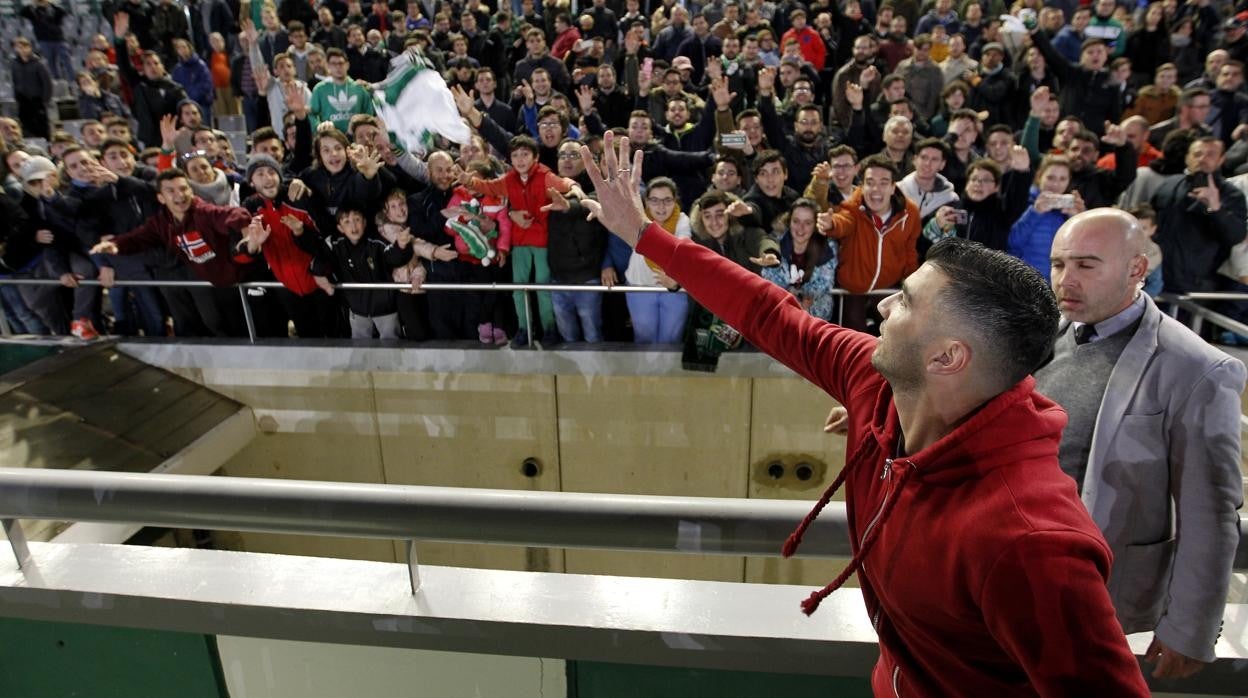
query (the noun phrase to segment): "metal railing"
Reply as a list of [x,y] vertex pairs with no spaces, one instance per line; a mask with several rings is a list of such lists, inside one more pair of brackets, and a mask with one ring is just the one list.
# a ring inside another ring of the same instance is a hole
[[[323,482],[253,478],[18,468],[0,468],[0,517],[20,567],[31,559],[18,519],[127,523],[163,527],[409,540],[408,557],[413,593],[420,587],[414,541],[485,543],[533,547],[587,548],[716,555],[779,556],[782,543],[810,509],[810,501],[627,495]],[[831,503],[808,533],[800,554],[804,557],[851,556],[844,504]]]
[[[779,556],[782,543],[809,510],[809,501],[600,494],[303,481],[252,478],[16,468],[0,468],[0,517],[20,567],[29,564],[30,553],[18,519],[34,519],[126,523],[165,527],[408,540],[408,561],[413,594],[420,587],[415,541],[483,543],[536,547],[582,548],[741,556]],[[800,557],[846,557],[851,555],[844,503],[831,502],[806,535]],[[1248,568],[1248,533],[1243,519],[1235,569]]]
[[[453,283],[425,283],[420,286],[421,291],[448,292],[526,292],[523,298],[526,327],[532,328],[531,301],[527,291],[613,293],[672,293],[667,288],[655,286],[631,286],[620,284],[613,286],[589,285],[502,283],[479,284]],[[235,285],[238,290],[249,338],[252,343],[256,343],[257,335],[246,293],[247,289],[285,288],[280,281],[248,282]],[[109,286],[132,287],[213,288],[212,284],[206,281],[118,280]],[[333,285],[338,290],[412,290],[411,284],[393,283],[342,283]],[[18,285],[65,286],[57,279],[0,278],[0,285]],[[835,296],[865,295],[870,296],[885,296],[896,293],[898,289],[880,289],[863,294],[852,294],[842,289],[833,289],[828,292]],[[0,308],[0,333],[7,336],[12,334],[2,308]],[[84,286],[104,286],[103,282],[93,279],[81,279],[78,284]],[[529,343],[532,349],[542,349],[541,343],[534,341]],[[675,292],[685,293],[683,289]]]

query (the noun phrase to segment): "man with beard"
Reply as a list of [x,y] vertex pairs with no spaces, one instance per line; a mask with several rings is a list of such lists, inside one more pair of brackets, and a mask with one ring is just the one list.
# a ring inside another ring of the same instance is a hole
[[831,108],[837,123],[843,125],[852,123],[852,111],[846,96],[846,88],[851,83],[860,85],[864,91],[864,103],[871,104],[878,98],[881,88],[878,78],[882,73],[875,63],[875,56],[878,49],[878,42],[873,36],[863,35],[854,40],[852,58],[836,72],[833,82],[833,100]]
[[628,128],[629,139],[635,149],[644,150],[647,157],[647,181],[656,176],[670,176],[677,184],[681,198],[682,209],[690,210],[693,203],[706,188],[704,173],[714,163],[715,155],[711,152],[688,153],[672,150],[654,142],[652,121],[648,113],[641,110],[635,110],[630,117]]
[[[800,192],[805,189],[817,164],[826,161],[829,146],[845,142],[862,142],[865,138],[865,111],[850,106],[850,126],[846,133],[837,127],[832,134],[825,135],[821,109],[814,105],[801,106],[795,111],[793,122],[793,135],[786,134],[780,118],[775,111],[774,94],[775,70],[765,69],[758,74],[759,110],[760,118],[769,144],[782,153],[791,179],[792,186]],[[787,205],[782,209],[788,211]]]
[[1233,133],[1248,117],[1248,97],[1240,91],[1244,83],[1244,65],[1238,61],[1229,60],[1220,68],[1216,82],[1216,88],[1210,96],[1211,106],[1206,122],[1210,127],[1214,135],[1222,140],[1224,145],[1228,147],[1234,142]]
[[[415,233],[438,248],[448,250],[450,254],[442,255],[435,254],[435,259],[428,261],[427,283],[462,283],[470,280],[468,264],[460,260],[452,248],[453,240],[446,231],[446,218],[442,213],[448,206],[458,177],[453,159],[444,151],[434,151],[427,159],[430,186],[408,199],[409,214],[408,227]],[[472,307],[455,293],[428,293],[428,313],[429,325],[434,339],[464,339],[476,337],[477,318]]]
[[[807,615],[857,570],[866,608],[880,639],[880,656],[871,678],[875,694],[1020,696],[1068,693],[1073,686],[1090,695],[1147,696],[1148,689],[1115,616],[1106,585],[1112,559],[1107,545],[1056,460],[1064,416],[1052,401],[1037,395],[1029,375],[1051,349],[1058,319],[1057,305],[1043,280],[1016,260],[965,241],[949,240],[934,246],[927,263],[879,306],[885,320],[879,340],[811,317],[791,294],[695,243],[678,240],[647,219],[640,201],[642,156],[621,160],[608,133],[605,178],[583,150],[604,224],[746,338],[848,407],[850,420],[847,465],[782,548],[791,556],[813,520],[844,483],[854,556],[848,569],[801,604]],[[882,195],[892,188],[888,163],[867,160],[864,188]]]
[[[1122,127],[1112,123],[1106,129],[1104,137],[1099,139],[1087,129],[1079,133],[1073,139],[1065,153],[1070,157],[1071,169],[1071,189],[1079,192],[1088,208],[1112,206],[1122,192],[1134,181],[1136,174],[1136,151],[1127,141]],[[1102,144],[1111,147],[1115,156],[1115,168],[1111,170],[1101,169],[1095,164],[1099,159]]]

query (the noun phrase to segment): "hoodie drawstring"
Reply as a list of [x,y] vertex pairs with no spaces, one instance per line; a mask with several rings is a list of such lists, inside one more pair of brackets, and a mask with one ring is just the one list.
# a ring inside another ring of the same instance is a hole
[[[811,593],[809,597],[801,602],[802,612],[809,617],[815,612],[823,600],[840,587],[861,567],[863,561],[879,537],[879,531],[892,512],[901,491],[910,477],[918,469],[910,459],[890,460],[887,466],[895,472],[900,471],[897,483],[885,496],[883,507],[869,526],[863,541],[847,567],[831,582],[822,588]],[[838,475],[836,479],[821,497],[817,504],[786,541],[782,549],[782,555],[787,558],[795,552],[805,531],[826,505],[831,497],[844,481],[848,465]]]

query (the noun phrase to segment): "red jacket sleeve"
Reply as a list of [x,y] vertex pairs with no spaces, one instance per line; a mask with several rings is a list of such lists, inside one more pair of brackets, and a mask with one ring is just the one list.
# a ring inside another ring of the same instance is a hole
[[848,404],[849,395],[865,393],[875,396],[883,379],[869,362],[877,341],[869,335],[846,329],[811,316],[787,291],[708,249],[689,240],[678,239],[653,223],[643,232],[636,251],[664,269],[668,275],[683,286],[693,298],[743,334],[748,341],[821,388],[843,404]]
[[169,241],[160,231],[162,227],[161,217],[164,213],[158,213],[155,217],[147,219],[143,224],[134,229],[115,238],[112,242],[117,246],[119,255],[132,255],[146,250],[169,246]]
[[1019,664],[1040,696],[1150,696],[1138,662],[1127,644],[1106,587],[1111,557],[1104,543],[1072,531],[1038,531],[1021,538],[994,563],[986,577],[979,600],[989,632]]

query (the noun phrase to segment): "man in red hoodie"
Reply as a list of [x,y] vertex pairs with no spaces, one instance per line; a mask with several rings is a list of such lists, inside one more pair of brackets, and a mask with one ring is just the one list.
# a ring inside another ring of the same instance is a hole
[[880,640],[880,657],[872,676],[875,695],[1033,696],[1038,695],[1147,696],[1148,688],[1117,621],[1106,586],[1111,560],[1109,548],[1078,498],[1073,482],[1058,466],[1057,451],[1066,414],[1036,391],[1030,373],[1052,348],[1060,314],[1043,278],[1016,260],[966,240],[952,239],[933,245],[925,263],[880,305],[884,319],[879,339],[811,317],[790,294],[699,246],[668,235],[646,217],[639,197],[641,152],[628,163],[626,138],[615,155],[612,133],[607,135],[602,171],[585,148],[581,151],[599,200],[585,202],[611,231],[661,267],[695,298],[756,345],[846,405],[850,416],[846,466],[784,546],[784,555],[792,555],[807,527],[843,483],[854,559],[840,576],[801,604],[807,614],[857,570],[868,612]]

